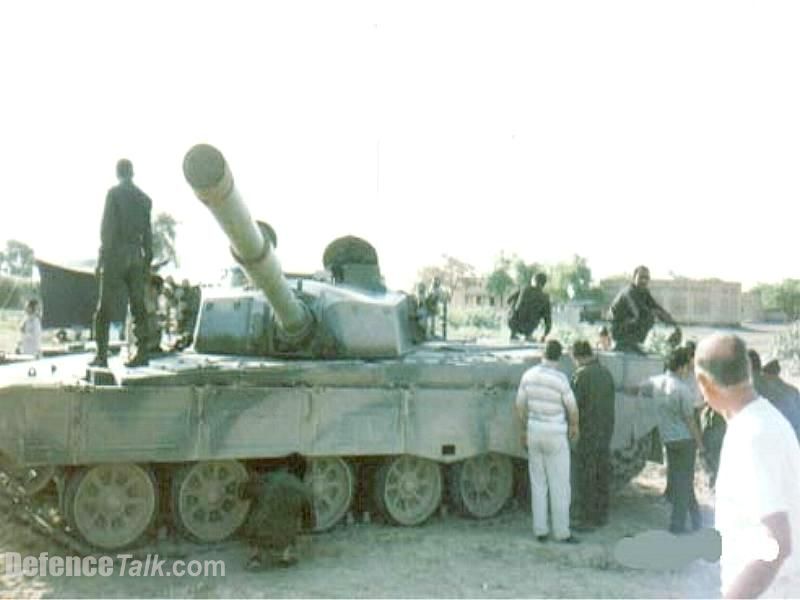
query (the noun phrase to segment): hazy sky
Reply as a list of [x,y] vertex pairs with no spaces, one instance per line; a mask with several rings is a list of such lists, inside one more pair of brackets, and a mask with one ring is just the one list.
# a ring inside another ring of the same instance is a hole
[[182,155],[196,142],[214,143],[225,154],[252,213],[277,228],[280,259],[288,271],[317,270],[326,243],[343,234],[362,235],[376,246],[389,287],[409,287],[417,270],[449,254],[488,271],[501,250],[532,261],[551,262],[582,254],[598,277],[630,271],[639,263],[648,264],[656,278],[674,274],[755,282],[798,277],[797,201],[800,189],[800,2],[432,2],[177,2],[5,2],[0,5],[0,51],[3,55],[0,154],[5,212],[0,223],[0,239],[17,238],[33,247],[38,256],[62,261],[95,256],[105,191],[115,183],[114,164],[122,155],[133,160],[137,182],[154,200],[154,212],[167,211],[181,221],[177,249],[188,271],[213,279],[229,257],[225,238],[182,180]]

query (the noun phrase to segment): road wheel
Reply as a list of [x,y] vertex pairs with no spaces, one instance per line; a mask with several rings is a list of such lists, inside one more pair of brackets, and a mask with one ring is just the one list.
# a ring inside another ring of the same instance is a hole
[[247,468],[240,462],[235,460],[226,461],[205,461],[186,465],[178,471],[173,479],[171,492],[173,517],[177,528],[186,538],[201,542],[219,542],[233,535],[246,519],[252,501],[241,499],[239,492],[240,484],[248,480]]
[[355,482],[354,469],[350,463],[339,457],[316,457],[309,460],[309,467],[306,472],[304,481],[312,490],[316,523],[314,531],[323,531],[331,528],[341,520],[350,509],[355,493]]
[[510,457],[495,453],[488,453],[464,460],[450,466],[447,473],[449,496],[454,507],[462,514],[477,518],[487,518],[496,515],[507,503],[513,492],[514,469]]
[[89,544],[105,550],[113,550],[130,546],[139,540],[152,525],[157,513],[158,495],[154,477],[150,469],[134,464],[106,464],[79,470],[70,477],[65,494],[65,504],[68,522]]
[[56,473],[56,468],[51,465],[44,465],[32,467],[21,466],[0,452],[0,470],[6,473],[19,487],[28,496],[33,496],[44,490],[53,479]]
[[376,470],[373,493],[378,510],[393,523],[406,526],[418,525],[426,521],[438,508],[442,497],[442,477],[440,465],[432,460],[408,455],[403,455],[390,458]]

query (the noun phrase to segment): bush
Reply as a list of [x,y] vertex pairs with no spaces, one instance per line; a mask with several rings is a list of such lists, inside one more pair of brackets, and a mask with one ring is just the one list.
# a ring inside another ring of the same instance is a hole
[[470,309],[455,310],[448,312],[448,325],[458,329],[463,328],[471,328],[484,329],[490,332],[499,332],[504,324],[504,315],[490,308],[474,308]]

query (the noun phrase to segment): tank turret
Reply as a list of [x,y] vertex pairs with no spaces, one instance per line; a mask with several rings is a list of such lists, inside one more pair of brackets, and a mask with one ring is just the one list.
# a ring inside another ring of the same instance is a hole
[[183,169],[185,177],[197,196],[209,209],[230,240],[232,253],[237,262],[242,266],[253,281],[267,296],[284,333],[291,340],[300,341],[312,334],[314,322],[313,315],[306,305],[295,297],[286,280],[269,237],[255,222],[235,186],[232,174],[222,154],[214,146],[199,144],[190,149],[184,158]]
[[[375,282],[370,286],[339,285],[296,277],[292,287],[282,271],[268,227],[254,220],[236,188],[231,171],[221,152],[210,145],[200,144],[191,148],[184,158],[183,168],[185,177],[196,195],[209,209],[230,241],[233,256],[266,298],[268,307],[260,307],[258,298],[209,299],[201,309],[196,335],[196,349],[203,352],[227,352],[307,355],[331,357],[384,357],[399,356],[411,348],[411,336],[407,297],[402,293],[388,292]],[[250,303],[245,320],[232,317],[232,306],[240,307],[245,300]],[[372,279],[379,278],[376,255],[367,263]],[[208,309],[214,304],[219,307],[214,313]],[[367,243],[359,240],[359,248]]]

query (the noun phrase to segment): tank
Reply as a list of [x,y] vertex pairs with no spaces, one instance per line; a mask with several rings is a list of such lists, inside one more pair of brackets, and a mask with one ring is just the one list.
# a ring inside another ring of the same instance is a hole
[[[493,345],[421,339],[412,297],[385,289],[374,249],[360,238],[341,238],[328,247],[323,260],[331,278],[284,275],[276,251],[275,230],[252,218],[222,154],[210,145],[197,145],[188,152],[183,162],[184,177],[230,241],[231,253],[253,283],[253,288],[204,289],[191,348],[152,359],[149,366],[126,370],[121,357],[112,357],[109,369],[87,369],[88,356],[76,355],[0,367],[0,449],[6,470],[30,497],[55,487],[67,531],[93,547],[107,550],[135,546],[158,524],[171,523],[181,535],[198,542],[219,542],[235,534],[247,516],[249,503],[237,492],[252,472],[285,468],[300,474],[312,489],[317,530],[330,529],[348,515],[375,510],[394,525],[422,525],[445,502],[467,517],[486,518],[497,514],[527,482],[526,456],[513,406],[521,373],[541,360],[541,348],[534,345]],[[616,481],[625,481],[643,466],[657,420],[651,402],[630,392],[645,378],[661,371],[661,359],[602,352],[601,359],[613,373],[618,388],[613,446]],[[571,374],[571,360],[563,359],[564,371]]]

